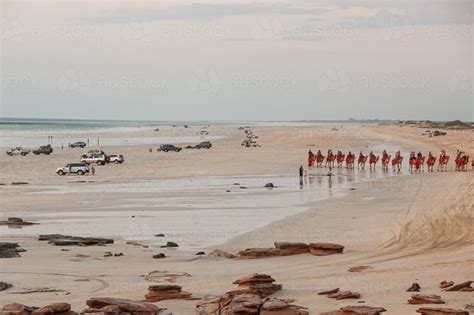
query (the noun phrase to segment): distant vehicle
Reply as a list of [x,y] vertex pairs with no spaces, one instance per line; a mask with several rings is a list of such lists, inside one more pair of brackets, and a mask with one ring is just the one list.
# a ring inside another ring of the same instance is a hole
[[16,148],[12,148],[8,150],[7,150],[6,154],[10,156],[17,155],[25,156],[29,153],[31,152],[31,151],[27,149],[23,149],[22,147],[14,147]]
[[433,135],[433,131],[431,130],[427,130],[423,132],[422,135],[426,135],[431,136]]
[[241,146],[250,147],[259,147],[258,143],[255,141],[247,139],[248,140],[244,140],[241,144]]
[[97,155],[101,154],[106,156],[107,159],[108,157],[107,155],[103,150],[99,149],[92,149],[90,150],[86,153],[82,154],[81,158],[85,158],[92,155]]
[[169,144],[164,144],[159,147],[158,151],[162,151],[167,152],[172,151],[179,152],[183,149],[180,147],[179,147]]
[[202,142],[196,145],[196,148],[199,149],[210,149],[212,147],[212,143],[208,141],[203,141],[205,142]]
[[33,154],[36,155],[44,154],[47,155],[51,154],[53,151],[53,149],[51,145],[50,144],[41,146],[37,149],[32,151]]
[[109,158],[109,162],[112,163],[112,162],[118,164],[120,164],[124,162],[124,158],[123,155],[110,155]]
[[70,149],[71,148],[75,148],[79,147],[80,148],[84,148],[87,144],[84,142],[78,141],[80,142],[76,142],[69,144]]
[[73,174],[82,175],[89,173],[89,167],[87,164],[81,163],[70,163],[63,167],[57,169],[56,172],[59,175]]
[[91,155],[84,157],[82,157],[80,161],[87,164],[91,164],[94,163],[100,165],[104,165],[107,163],[107,159],[106,155],[102,154],[91,154]]

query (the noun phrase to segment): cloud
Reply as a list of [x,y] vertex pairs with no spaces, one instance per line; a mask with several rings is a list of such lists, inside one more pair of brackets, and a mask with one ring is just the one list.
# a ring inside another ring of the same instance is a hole
[[143,22],[165,21],[176,20],[198,20],[207,21],[232,16],[255,14],[301,15],[318,15],[328,10],[323,7],[316,5],[299,6],[288,4],[276,4],[272,5],[256,4],[196,4],[187,5],[177,5],[164,8],[146,8],[142,7],[118,9],[107,15],[83,18],[83,20],[93,23],[127,23],[132,19],[138,19]]

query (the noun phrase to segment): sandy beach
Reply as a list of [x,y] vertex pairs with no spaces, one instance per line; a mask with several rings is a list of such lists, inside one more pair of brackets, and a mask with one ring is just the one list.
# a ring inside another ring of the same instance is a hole
[[[474,279],[474,174],[470,165],[467,172],[454,172],[454,156],[457,148],[474,157],[474,133],[470,130],[450,130],[445,137],[424,137],[420,128],[390,125],[286,123],[256,123],[251,126],[261,147],[247,148],[240,145],[245,135],[238,125],[210,125],[208,138],[198,135],[201,126],[182,127],[111,132],[53,133],[54,153],[49,156],[0,156],[1,221],[14,216],[39,224],[16,229],[0,226],[3,242],[17,242],[25,250],[19,258],[0,259],[1,280],[14,286],[0,293],[1,305],[15,302],[37,306],[55,302],[67,302],[78,312],[86,307],[85,302],[90,297],[118,297],[142,301],[149,285],[175,283],[198,299],[206,295],[220,295],[232,289],[234,280],[253,273],[269,274],[284,287],[274,297],[294,300],[296,304],[307,307],[310,314],[332,311],[348,305],[384,306],[388,314],[415,314],[418,306],[406,303],[412,293],[405,291],[414,281],[422,286],[421,294],[439,294],[450,308],[473,310],[473,292],[443,292],[438,286],[442,280],[451,280],[457,283]],[[306,166],[307,150],[326,152],[330,149],[368,153],[372,150],[379,156],[385,148],[391,155],[400,150],[406,159],[410,151],[432,152],[436,157],[444,147],[451,157],[448,172],[409,174],[406,160],[402,173],[382,172],[378,163],[376,171],[339,169],[327,177],[327,168],[311,168],[301,187],[298,176],[299,165]],[[333,243],[345,245],[344,254],[318,257],[306,254],[258,259],[230,259],[209,255],[215,248],[234,253],[250,247],[270,247],[280,242]],[[56,168],[78,160],[81,154],[91,148],[100,148],[110,154],[124,154],[125,162],[119,165],[94,166],[97,174],[84,176],[57,176]],[[37,240],[39,234],[56,234],[113,238],[114,244],[103,246],[55,246]],[[210,139],[214,146],[208,150],[187,150],[165,153],[156,151],[159,142],[178,137],[186,145]],[[173,314],[194,314],[197,300],[171,300],[154,303]],[[358,300],[334,300],[316,293],[335,288],[360,292],[361,296]],[[92,144],[99,136],[103,144],[80,149],[60,148],[71,139],[91,139]],[[179,248],[159,248],[169,241],[179,243]],[[349,267],[370,266],[361,272],[348,272]],[[104,252],[123,253],[122,257],[104,257]],[[166,258],[157,260],[152,255],[165,252]],[[269,182],[277,186],[271,190],[263,187]],[[26,292],[46,288],[53,292]],[[132,240],[148,247],[126,244]],[[28,182],[24,185],[12,185],[13,182]],[[206,255],[196,256],[197,251],[204,251]],[[153,236],[163,232],[164,237]]]

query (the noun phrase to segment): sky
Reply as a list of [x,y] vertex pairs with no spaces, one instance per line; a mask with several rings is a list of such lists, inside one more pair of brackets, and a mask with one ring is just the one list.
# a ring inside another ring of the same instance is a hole
[[203,0],[146,1],[6,1],[2,0],[1,93],[0,113],[2,117],[156,120],[325,120],[354,118],[455,120],[474,121],[473,88],[473,23],[474,1],[466,0],[427,1],[339,0],[323,1],[295,0],[291,1]]

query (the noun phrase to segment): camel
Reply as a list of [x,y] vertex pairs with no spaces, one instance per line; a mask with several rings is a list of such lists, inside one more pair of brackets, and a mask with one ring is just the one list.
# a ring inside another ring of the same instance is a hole
[[427,162],[428,172],[433,172],[433,169],[436,161],[436,157],[433,156],[431,152],[430,151],[428,157]]
[[446,151],[444,150],[442,150],[440,154],[440,155],[438,163],[438,171],[447,171],[447,165],[449,161],[450,157],[451,156],[446,155]]
[[365,165],[368,158],[368,156],[364,156],[362,152],[360,152],[358,159],[358,169],[362,169],[363,170],[365,169]]
[[355,157],[351,152],[352,151],[349,151],[346,158],[346,167],[349,169],[354,169],[354,165]]
[[324,163],[325,158],[324,154],[323,156],[320,150],[318,150],[318,151],[315,158],[316,160],[316,166],[317,168],[321,168],[322,166],[323,161]]
[[381,162],[382,164],[382,170],[386,172],[388,171],[389,165],[391,159],[391,155],[388,155],[388,154],[384,149]]
[[337,166],[338,168],[342,168],[343,164],[343,163],[345,160],[345,154],[342,153],[342,151],[338,151],[338,152],[336,156]]
[[402,155],[401,157],[400,151],[398,151],[395,156],[392,160],[392,169],[394,172],[396,171],[400,172],[401,171],[403,159],[404,159]]
[[369,155],[369,166],[370,170],[375,170],[376,164],[378,162],[379,158],[379,156],[376,156],[373,152],[372,150]]
[[326,160],[326,167],[329,166],[329,168],[334,168],[334,162],[336,158],[336,157],[332,152],[332,150],[328,150],[328,154]]
[[462,152],[460,152],[457,156],[455,160],[456,167],[455,170],[458,171],[467,171],[467,166],[469,162],[469,159],[470,157],[466,155]]
[[413,150],[410,154],[409,161],[409,170],[410,172],[414,172],[415,170],[416,159],[417,160],[416,154]]
[[417,155],[415,155],[415,152],[411,152],[413,153],[410,156],[410,171],[419,173],[424,171],[425,159],[425,157],[419,151]]
[[308,168],[312,167],[314,166],[315,156],[311,150],[308,153]]

